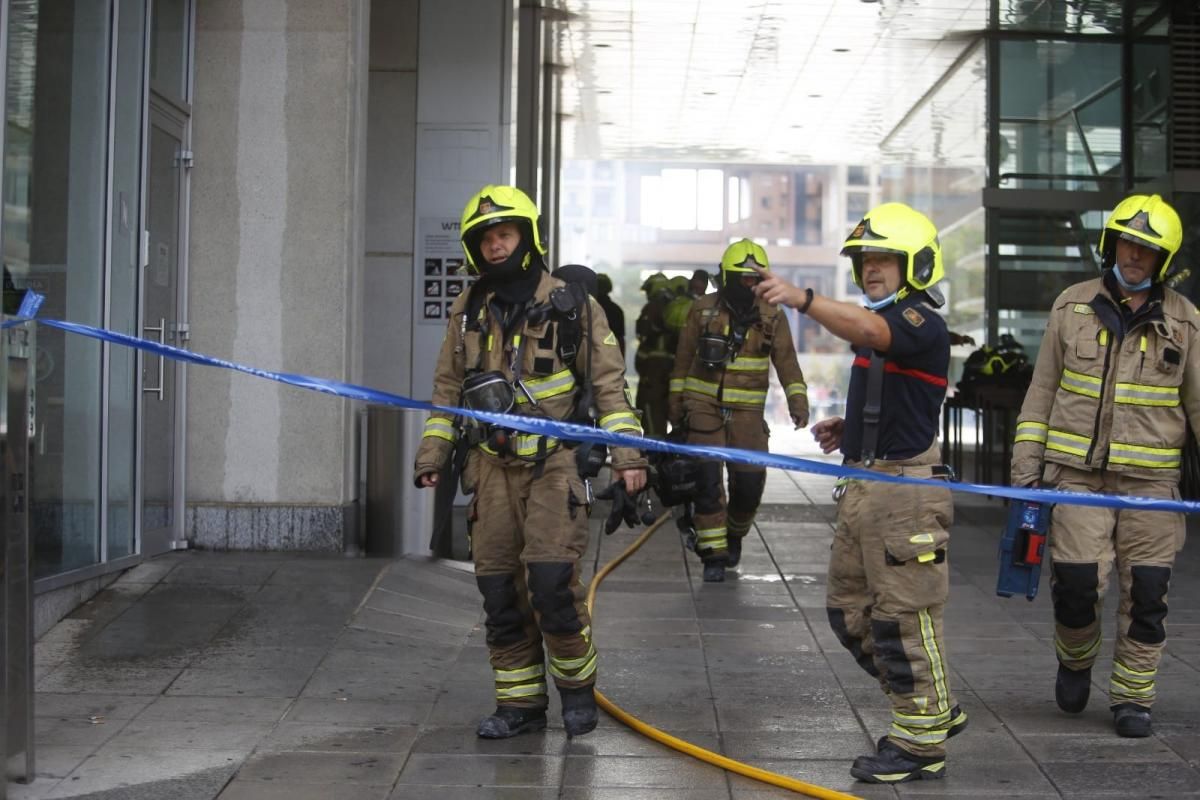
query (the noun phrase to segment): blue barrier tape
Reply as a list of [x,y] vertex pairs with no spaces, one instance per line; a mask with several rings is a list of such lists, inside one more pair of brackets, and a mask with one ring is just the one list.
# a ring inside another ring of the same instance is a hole
[[[929,486],[929,480],[849,467],[779,454],[723,447],[688,445],[606,431],[586,425],[521,415],[500,414],[439,405],[340,381],[261,369],[97,327],[50,319],[11,319],[3,323],[4,328],[32,321],[68,332],[153,353],[188,363],[229,369],[285,384],[342,397],[412,410],[435,411],[475,419],[528,433],[541,434],[555,438],[702,457],[729,462],[815,474],[842,479],[857,479],[899,484]],[[961,482],[943,484],[952,491],[1036,502],[1062,503],[1105,508],[1200,513],[1200,502],[1136,496],[1117,496],[998,486]]]

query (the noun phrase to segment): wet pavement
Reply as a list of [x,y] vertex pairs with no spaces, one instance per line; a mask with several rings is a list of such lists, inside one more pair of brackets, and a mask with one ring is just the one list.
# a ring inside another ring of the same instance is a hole
[[[461,565],[421,560],[340,559],[288,554],[182,552],[146,561],[52,629],[36,645],[38,778],[32,785],[8,784],[10,798],[316,799],[747,800],[798,796],[700,763],[641,737],[605,715],[595,733],[568,742],[553,698],[548,732],[499,742],[476,740],[473,726],[493,705],[479,598],[470,572]],[[824,612],[825,571],[834,514],[828,478],[772,471],[755,533],[748,540],[741,567],[723,584],[706,584],[669,524],[607,580],[597,594],[594,625],[604,694],[631,713],[672,734],[757,766],[867,798],[998,798],[1195,797],[1200,795],[1200,560],[1189,546],[1177,565],[1153,737],[1139,741],[1116,738],[1105,698],[1111,643],[1096,666],[1091,707],[1077,717],[1060,713],[1052,700],[1055,665],[1048,591],[1033,602],[995,597],[995,547],[1005,510],[998,501],[959,495],[951,549],[952,595],[945,624],[953,687],[970,717],[970,728],[951,742],[946,779],[883,788],[856,783],[848,775],[849,762],[885,732],[890,713],[879,688],[835,641]],[[605,564],[633,540],[635,530],[602,536],[597,518],[587,565]]]

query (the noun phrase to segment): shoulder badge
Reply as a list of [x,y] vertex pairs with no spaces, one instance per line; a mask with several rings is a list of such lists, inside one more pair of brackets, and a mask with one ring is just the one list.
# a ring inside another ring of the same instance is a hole
[[1073,312],[1079,314],[1090,315],[1095,313],[1094,309],[1090,305],[1082,303],[1076,303],[1073,307]]
[[618,341],[614,333],[610,331],[603,341],[603,344],[607,345],[616,346],[618,345]]
[[919,311],[912,307],[908,307],[902,313],[903,317],[912,325],[915,327],[919,327],[926,323],[926,319]]

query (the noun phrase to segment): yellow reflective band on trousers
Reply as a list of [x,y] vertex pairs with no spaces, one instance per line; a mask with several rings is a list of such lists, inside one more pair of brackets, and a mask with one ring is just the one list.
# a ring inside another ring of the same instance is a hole
[[564,680],[586,680],[596,673],[598,658],[593,645],[589,642],[588,652],[582,657],[571,659],[552,657],[550,659],[549,671],[552,676]]
[[1026,421],[1017,423],[1015,442],[1029,441],[1041,444],[1045,444],[1047,440],[1048,430],[1048,425],[1036,422]]
[[425,422],[424,427],[423,438],[431,437],[443,439],[452,443],[456,442],[458,437],[456,429],[450,420],[439,417],[430,417]]
[[753,357],[739,356],[729,363],[726,367],[726,371],[743,372],[766,372],[769,368],[769,361],[768,357]]
[[1125,698],[1133,702],[1142,701],[1153,701],[1156,694],[1155,683],[1156,671],[1143,672],[1130,669],[1118,661],[1114,659],[1110,683],[1110,698]]
[[1114,401],[1118,403],[1134,405],[1162,407],[1178,407],[1180,404],[1179,387],[1166,387],[1124,383],[1116,383]]
[[726,530],[723,526],[719,528],[705,529],[699,529],[695,532],[697,537],[696,548],[698,551],[703,550],[722,550],[728,548]]
[[1091,438],[1053,429],[1048,429],[1046,441],[1046,449],[1061,452],[1086,458],[1092,442]]
[[541,664],[536,664],[527,667],[509,670],[493,669],[496,686],[495,694],[498,701],[509,700],[546,694],[547,686],[544,679],[545,673],[545,667]]
[[806,394],[807,388],[806,384],[801,382],[800,382],[788,384],[785,388],[785,396],[788,398],[798,395]]
[[1102,379],[1065,369],[1064,368],[1060,381],[1060,387],[1067,391],[1097,399],[1101,397]]
[[1093,657],[1100,648],[1101,640],[1099,635],[1092,641],[1076,647],[1071,647],[1067,645],[1057,636],[1055,638],[1055,648],[1060,660],[1065,661],[1082,661]]
[[682,378],[671,378],[669,385],[669,393],[680,393],[684,391],[685,385],[685,380]]
[[[576,384],[574,375],[570,369],[565,369],[546,377],[534,378],[523,381],[525,387],[537,402],[574,391]],[[531,401],[521,392],[517,392],[517,404],[524,404]]]
[[1109,448],[1109,454],[1108,459],[1110,463],[1161,469],[1177,469],[1181,462],[1181,448],[1156,448],[1115,442],[1111,442]]
[[618,411],[601,417],[598,424],[603,430],[613,432],[629,432],[640,435],[642,430],[639,420],[634,413],[627,411]]

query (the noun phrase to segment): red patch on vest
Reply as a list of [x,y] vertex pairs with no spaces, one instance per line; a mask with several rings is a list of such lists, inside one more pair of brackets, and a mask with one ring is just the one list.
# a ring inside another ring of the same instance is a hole
[[925,323],[926,319],[919,311],[911,307],[904,310],[902,314],[907,321],[915,327],[919,327]]

